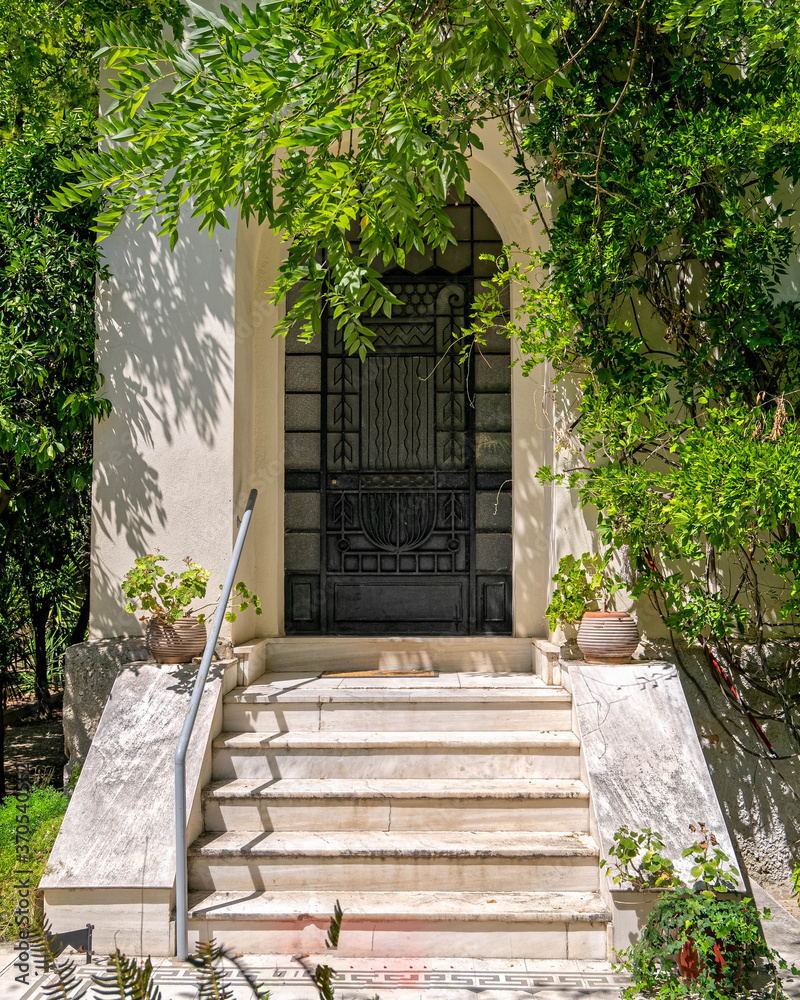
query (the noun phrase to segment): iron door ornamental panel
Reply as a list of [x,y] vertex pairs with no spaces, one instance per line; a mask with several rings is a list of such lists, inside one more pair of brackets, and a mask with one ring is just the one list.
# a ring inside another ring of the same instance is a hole
[[[373,321],[375,352],[353,371],[335,329],[328,325],[327,451],[323,571],[328,632],[350,634],[403,633],[468,634],[470,630],[470,579],[472,566],[471,485],[467,466],[468,408],[466,368],[453,355],[456,343],[454,335],[465,322],[469,287],[448,278],[390,282],[389,287],[402,302],[389,319]],[[355,433],[344,422],[347,411]]]

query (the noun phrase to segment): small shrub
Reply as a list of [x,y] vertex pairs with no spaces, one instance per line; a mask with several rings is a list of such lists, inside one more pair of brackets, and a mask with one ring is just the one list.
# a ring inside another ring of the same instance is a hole
[[[333,979],[335,972],[328,964],[318,964],[314,973],[314,980],[320,995],[320,1000],[335,1000],[334,996]],[[326,942],[326,948],[335,950],[338,946],[343,916],[343,911],[338,900],[335,902],[334,914],[331,920]]]
[[188,957],[188,962],[196,968],[199,974],[198,988],[198,1000],[234,1000],[235,991],[231,981],[231,967],[236,969],[248,988],[251,1000],[269,1000],[270,992],[247,968],[234,951],[216,943],[213,939],[208,942],[200,942],[195,953]]
[[106,962],[106,969],[104,973],[92,977],[94,983],[97,988],[96,993],[100,1000],[135,1000],[161,1000],[161,993],[153,978],[153,968],[150,956],[144,963],[128,958],[117,949],[114,954],[109,956]]
[[[211,604],[192,610],[194,600],[205,598],[210,572],[187,557],[183,560],[188,568],[181,573],[167,572],[161,564],[167,561],[165,556],[149,554],[138,558],[122,582],[122,590],[127,600],[125,608],[128,613],[140,614],[139,621],[171,624],[188,614],[196,617],[202,625],[208,618],[204,611]],[[231,623],[237,620],[237,613],[245,611],[252,605],[256,615],[263,614],[259,596],[250,591],[241,580],[233,589],[225,620]]]
[[44,872],[68,803],[68,798],[63,792],[51,787],[32,788],[25,804],[30,836],[29,843],[30,855],[26,858],[18,857],[15,833],[19,816],[17,799],[9,795],[0,806],[0,940],[13,940],[17,937],[14,913],[20,898],[19,889],[15,887],[18,872],[23,869],[31,871],[30,882],[31,889],[36,887]]
[[618,954],[620,967],[631,975],[632,985],[622,992],[627,999],[641,995],[663,999],[692,996],[698,1000],[728,1000],[746,990],[758,972],[770,973],[773,982],[770,995],[773,1000],[785,998],[777,973],[778,968],[787,969],[786,963],[766,945],[758,919],[771,919],[768,909],[760,914],[752,899],[736,896],[739,873],[719,847],[715,835],[700,824],[700,838],[682,852],[682,858],[691,858],[693,885],[687,886],[679,876],[673,861],[664,855],[664,844],[659,834],[649,829],[634,831],[622,828],[616,832],[609,853],[611,861],[602,863],[614,885],[626,884],[635,889],[657,891],[661,894],[649,915],[638,942]]
[[624,967],[631,973],[634,986],[625,991],[625,997],[633,997],[639,993],[660,998],[693,997],[704,1000],[728,1000],[749,987],[755,974],[762,971],[770,973],[773,980],[772,998],[784,998],[774,963],[785,966],[764,941],[759,921],[759,912],[751,898],[720,898],[709,890],[679,889],[666,890],[653,907],[639,941],[620,956]]
[[555,631],[557,627],[579,623],[584,613],[593,610],[607,611],[614,608],[614,595],[625,587],[620,576],[609,569],[610,552],[594,555],[585,552],[579,559],[569,554],[560,560],[558,571],[552,579],[556,586],[552,599],[546,610],[546,615],[551,631]]

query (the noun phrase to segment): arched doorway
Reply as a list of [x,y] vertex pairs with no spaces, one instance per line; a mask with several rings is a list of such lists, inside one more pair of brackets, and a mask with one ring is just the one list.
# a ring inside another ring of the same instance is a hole
[[387,272],[384,280],[403,304],[373,320],[375,350],[364,363],[346,353],[334,319],[325,318],[321,337],[310,345],[288,338],[285,359],[285,626],[287,634],[390,635],[511,634],[511,415],[509,342],[503,335],[492,335],[468,365],[459,364],[458,332],[468,324],[473,299],[496,266],[481,255],[497,255],[503,245],[495,228],[478,204],[469,199],[448,206],[458,243],[442,252],[410,253],[405,268]]

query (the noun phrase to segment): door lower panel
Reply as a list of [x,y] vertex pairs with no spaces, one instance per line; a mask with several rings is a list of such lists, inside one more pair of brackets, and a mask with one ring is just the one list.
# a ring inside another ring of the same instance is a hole
[[418,576],[406,583],[394,577],[357,581],[328,576],[328,631],[343,634],[416,634],[420,633],[461,635],[468,633],[468,578],[445,580]]

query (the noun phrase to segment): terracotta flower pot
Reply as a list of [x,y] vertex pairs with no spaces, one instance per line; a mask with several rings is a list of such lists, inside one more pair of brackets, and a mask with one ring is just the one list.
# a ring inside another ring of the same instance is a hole
[[183,617],[171,624],[152,621],[148,623],[145,638],[145,644],[154,661],[164,664],[189,663],[194,657],[201,655],[205,647],[207,639],[207,631],[205,625],[198,622],[196,617]]
[[639,644],[639,634],[635,620],[627,612],[586,612],[582,618],[577,637],[577,643],[585,660],[615,663],[627,663]]
[[[689,938],[682,946],[677,959],[679,974],[684,981],[691,982],[698,979],[705,964],[701,961],[693,939]],[[722,980],[725,967],[728,963],[722,951],[722,943],[716,938],[712,950],[714,962],[714,979],[718,982]],[[743,961],[739,958],[735,982],[741,982],[744,977]],[[728,954],[732,951],[735,956],[739,949],[729,947]]]
[[702,966],[697,950],[692,939],[688,939],[682,946],[678,955],[677,964],[681,978],[687,981],[693,981],[699,978],[700,973]]

